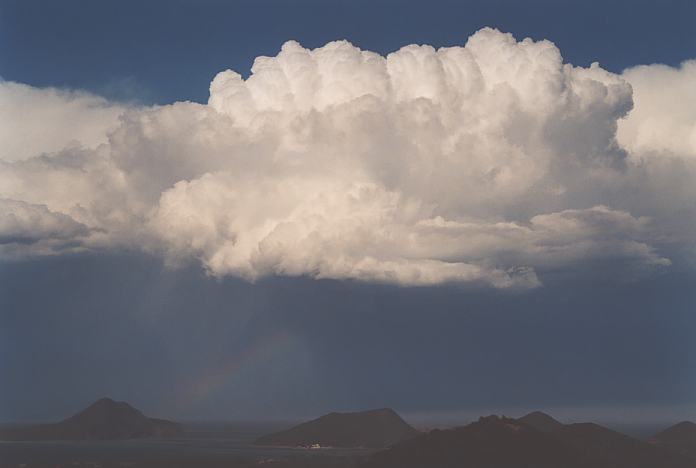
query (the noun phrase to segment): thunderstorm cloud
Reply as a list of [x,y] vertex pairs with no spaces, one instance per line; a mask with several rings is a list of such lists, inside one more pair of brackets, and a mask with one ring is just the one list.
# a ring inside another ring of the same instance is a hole
[[164,257],[171,266],[195,260],[214,276],[232,275],[252,280],[271,275],[360,280],[406,285],[468,283],[503,288],[539,287],[546,271],[576,271],[588,262],[620,265],[620,274],[631,275],[670,267],[670,253],[693,253],[696,228],[696,61],[686,61],[678,69],[660,65],[639,66],[616,75],[595,64],[585,68],[564,63],[559,49],[550,41],[515,40],[511,35],[487,28],[474,33],[462,47],[407,46],[384,57],[341,40],[310,51],[294,41],[286,42],[276,57],[257,57],[248,79],[228,69],[212,80],[208,104],[181,102],[163,106],[137,106],[110,102],[93,95],[0,82],[0,256],[10,258],[109,249],[138,249]]

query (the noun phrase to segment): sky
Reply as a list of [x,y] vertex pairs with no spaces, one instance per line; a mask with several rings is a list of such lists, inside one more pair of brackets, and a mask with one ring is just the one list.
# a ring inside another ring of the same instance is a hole
[[306,419],[326,412],[391,407],[413,419],[461,422],[490,412],[516,415],[540,408],[569,421],[656,422],[695,419],[696,301],[696,6],[691,2],[488,1],[448,2],[273,1],[231,2],[162,2],[0,1],[0,335],[0,422],[62,419],[102,396],[128,401],[150,415],[183,420]]

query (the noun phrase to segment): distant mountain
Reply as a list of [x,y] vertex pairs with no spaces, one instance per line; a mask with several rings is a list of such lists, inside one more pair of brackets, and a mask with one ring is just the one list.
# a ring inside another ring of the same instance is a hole
[[568,424],[553,432],[554,436],[585,453],[590,454],[595,459],[616,468],[696,468],[696,464],[684,457],[655,446],[593,423]]
[[489,416],[467,426],[446,430],[435,430],[398,444],[393,447],[373,455],[365,467],[370,468],[567,468],[695,468],[693,461],[596,425],[577,424],[560,427],[550,432],[542,431],[519,420]]
[[696,424],[688,421],[684,421],[668,428],[655,435],[650,441],[652,443],[682,454],[690,457],[696,459]]
[[0,440],[109,440],[158,437],[174,437],[181,434],[180,426],[174,422],[146,417],[138,410],[124,402],[117,402],[108,398],[102,398],[84,410],[60,422],[54,423],[19,427],[0,431]]
[[481,418],[476,422],[466,426],[445,430],[435,430],[399,444],[389,449],[374,454],[366,466],[369,468],[557,468],[582,468],[589,467],[589,461],[582,452],[560,441],[555,437],[513,419],[491,416]]
[[408,424],[392,409],[378,409],[369,411],[346,413],[330,413],[312,421],[306,422],[287,430],[259,438],[254,444],[270,446],[310,446],[316,444],[333,447],[358,447],[381,448],[416,436],[420,433]]
[[547,414],[540,411],[534,411],[518,419],[518,421],[543,432],[552,432],[564,426],[563,424]]

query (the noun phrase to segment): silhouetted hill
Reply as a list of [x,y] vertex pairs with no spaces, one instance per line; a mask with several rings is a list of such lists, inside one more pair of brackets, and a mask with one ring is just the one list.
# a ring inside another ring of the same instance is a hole
[[582,452],[562,442],[555,437],[513,419],[490,416],[466,426],[445,430],[437,429],[373,455],[367,465],[370,468],[555,468],[582,468],[589,467],[589,461]]
[[655,435],[650,441],[651,443],[696,459],[696,424],[688,421],[684,421],[668,428]]
[[309,446],[315,444],[333,447],[368,447],[377,448],[386,447],[419,434],[417,430],[410,426],[392,409],[378,409],[363,412],[341,413],[331,413],[314,420],[306,422],[287,430],[259,438],[254,444],[273,446]]
[[593,424],[575,424],[561,427],[551,432],[542,431],[517,420],[492,416],[479,419],[476,423],[449,430],[435,430],[399,444],[389,449],[374,454],[367,464],[369,468],[560,468],[695,468],[693,461]]
[[562,427],[564,425],[547,414],[539,411],[535,411],[517,419],[521,422],[543,432],[552,432]]
[[609,464],[608,466],[619,468],[663,468],[672,467],[695,468],[695,464],[686,458],[662,449],[593,423],[568,424],[553,432],[553,434],[565,442],[589,454],[597,460]]
[[173,437],[181,434],[181,430],[178,424],[165,420],[149,418],[125,402],[117,402],[108,398],[102,398],[84,410],[60,422],[49,424],[35,425],[3,430],[0,434],[0,439],[5,440],[102,440],[165,437]]

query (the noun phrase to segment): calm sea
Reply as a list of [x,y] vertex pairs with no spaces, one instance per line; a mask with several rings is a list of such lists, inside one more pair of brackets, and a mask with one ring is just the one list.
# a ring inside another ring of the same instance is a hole
[[18,442],[0,441],[0,468],[77,467],[145,467],[184,466],[188,467],[217,466],[241,467],[262,465],[321,466],[342,466],[344,461],[357,460],[369,454],[369,450],[328,448],[316,449],[259,447],[253,445],[253,441],[263,435],[287,428],[291,424],[273,423],[184,423],[185,434],[182,438],[161,440],[155,439],[146,439],[115,441],[64,441]]

